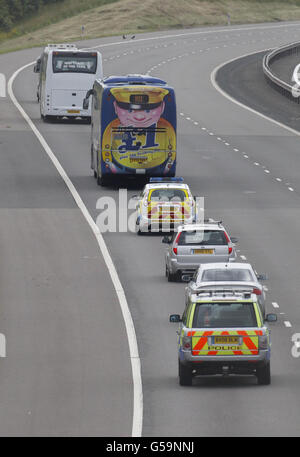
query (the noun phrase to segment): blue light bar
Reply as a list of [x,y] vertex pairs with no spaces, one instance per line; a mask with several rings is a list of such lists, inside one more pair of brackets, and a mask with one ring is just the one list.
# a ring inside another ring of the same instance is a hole
[[184,182],[184,178],[182,177],[168,177],[170,178],[164,177],[154,177],[150,178],[150,183],[161,183],[159,182],[165,183],[169,182],[171,183],[178,182],[182,183]]

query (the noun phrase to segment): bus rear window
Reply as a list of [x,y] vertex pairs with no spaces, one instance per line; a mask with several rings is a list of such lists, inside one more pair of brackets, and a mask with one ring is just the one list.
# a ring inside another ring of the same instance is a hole
[[53,73],[84,73],[95,74],[97,67],[97,55],[67,55],[58,53],[56,54],[53,53]]

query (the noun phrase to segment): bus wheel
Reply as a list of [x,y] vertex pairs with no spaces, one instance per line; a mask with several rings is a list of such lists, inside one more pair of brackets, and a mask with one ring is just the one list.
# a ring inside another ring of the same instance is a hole
[[108,185],[108,178],[103,176],[97,176],[97,184],[103,187]]
[[48,115],[44,115],[42,118],[44,122],[50,122],[57,119],[57,116]]

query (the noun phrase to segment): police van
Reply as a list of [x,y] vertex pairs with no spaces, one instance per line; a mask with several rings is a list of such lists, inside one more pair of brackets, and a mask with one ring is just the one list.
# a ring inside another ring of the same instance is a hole
[[40,113],[43,120],[57,119],[65,117],[70,118],[74,118],[78,117],[90,120],[91,114],[90,106],[85,109],[82,108],[82,102],[86,94],[93,86],[95,79],[103,77],[102,58],[101,53],[97,51],[88,51],[80,50],[73,44],[48,44],[34,67],[34,72],[39,74],[39,78],[37,92],[37,97],[40,104]]

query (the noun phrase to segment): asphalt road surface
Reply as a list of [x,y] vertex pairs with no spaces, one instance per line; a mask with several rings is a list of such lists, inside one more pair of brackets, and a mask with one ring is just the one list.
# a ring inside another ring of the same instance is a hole
[[[258,386],[254,377],[207,377],[195,379],[193,387],[180,387],[177,378],[176,327],[168,322],[168,314],[183,312],[184,283],[168,284],[164,275],[164,248],[158,236],[137,237],[134,233],[105,233],[104,237],[124,289],[135,326],[142,370],[143,400],[142,436],[291,436],[300,434],[300,359],[291,356],[292,335],[300,331],[299,294],[300,164],[298,135],[226,99],[211,83],[211,74],[216,67],[240,56],[300,40],[299,23],[280,23],[177,31],[137,36],[135,40],[123,41],[118,37],[82,43],[82,47],[97,46],[103,54],[105,75],[146,73],[163,78],[176,89],[178,113],[178,176],[183,176],[195,195],[204,196],[206,216],[222,219],[232,236],[238,237],[239,259],[250,261],[259,273],[268,273],[268,312],[278,312],[278,322],[272,325],[272,385]],[[10,100],[1,98],[0,129],[0,236],[1,248],[0,284],[1,310],[0,331],[7,337],[7,357],[0,360],[0,435],[65,435],[131,436],[133,409],[133,385],[128,344],[123,318],[113,285],[93,234],[62,180],[40,144]],[[110,196],[118,202],[118,188],[101,189],[97,186],[90,169],[89,137],[90,126],[80,122],[42,123],[36,98],[36,77],[30,66],[18,75],[13,87],[15,96],[44,137],[72,181],[95,221],[100,212],[96,207],[99,197]],[[9,78],[18,68],[36,59],[41,50],[34,49],[0,56],[0,71]],[[218,80],[224,87],[231,72],[219,70]],[[138,186],[130,185],[128,195],[137,194]],[[234,89],[241,93],[239,79],[235,76]],[[261,97],[254,89],[248,99]],[[268,114],[272,116],[272,104]]]

